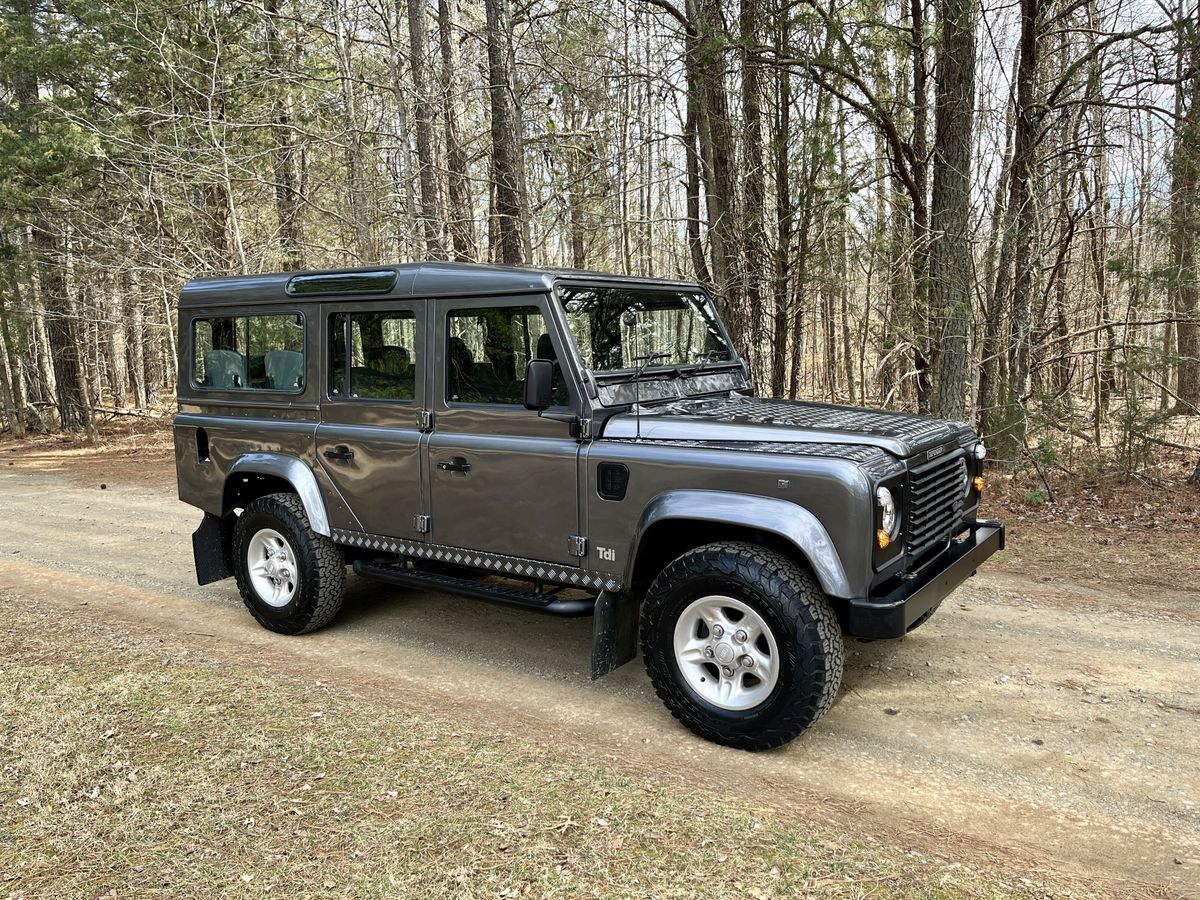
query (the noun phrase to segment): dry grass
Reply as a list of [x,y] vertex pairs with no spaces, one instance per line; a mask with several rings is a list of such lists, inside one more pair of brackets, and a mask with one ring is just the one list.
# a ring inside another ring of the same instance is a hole
[[196,653],[167,639],[152,643],[112,630],[74,626],[8,595],[7,650],[0,669],[0,897],[193,896],[668,896],[967,897],[1044,896],[1055,891],[1014,874],[995,873],[806,826],[762,798],[729,796],[717,773],[704,774],[693,787],[564,755],[536,738],[482,734],[448,717],[414,716],[402,703],[383,705],[312,681],[280,677]]

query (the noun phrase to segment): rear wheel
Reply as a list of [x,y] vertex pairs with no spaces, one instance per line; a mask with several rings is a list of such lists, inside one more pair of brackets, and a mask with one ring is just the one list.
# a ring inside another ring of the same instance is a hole
[[845,651],[835,613],[811,575],[785,555],[749,543],[709,544],[684,554],[662,570],[648,591],[642,614],[642,647],[647,669],[657,692],[673,715],[691,730],[709,740],[746,750],[763,750],[782,745],[804,732],[833,704],[841,679]]
[[234,534],[236,578],[243,601],[251,613],[262,626],[278,633],[293,635],[316,630],[331,622],[341,608],[344,589],[344,561],[338,547],[331,539],[312,530],[299,497],[293,494],[273,494],[256,499],[247,505],[238,519]]

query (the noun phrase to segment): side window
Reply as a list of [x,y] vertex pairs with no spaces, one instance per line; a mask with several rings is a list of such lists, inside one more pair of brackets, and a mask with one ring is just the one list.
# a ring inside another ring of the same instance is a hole
[[278,314],[274,315],[207,317],[193,320],[193,378],[195,386],[219,390],[259,390],[297,393],[303,390],[305,382],[304,325],[300,314]]
[[549,359],[555,362],[554,387],[554,405],[564,406],[569,403],[569,392],[542,312],[535,305],[450,311],[447,318],[446,377],[446,398],[448,402],[523,405],[525,366],[531,358]]
[[417,363],[417,337],[415,312],[410,311],[382,311],[374,312],[336,313],[330,317],[330,397],[337,398],[368,399],[411,401],[415,399]]

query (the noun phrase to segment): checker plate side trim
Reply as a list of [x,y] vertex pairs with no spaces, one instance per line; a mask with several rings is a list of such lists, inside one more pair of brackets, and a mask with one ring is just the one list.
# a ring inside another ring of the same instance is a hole
[[591,573],[575,567],[528,559],[406,540],[362,532],[334,529],[331,538],[337,543],[364,549],[491,571],[504,575],[536,579],[573,587],[613,592],[621,592],[623,585],[620,576],[603,573]]

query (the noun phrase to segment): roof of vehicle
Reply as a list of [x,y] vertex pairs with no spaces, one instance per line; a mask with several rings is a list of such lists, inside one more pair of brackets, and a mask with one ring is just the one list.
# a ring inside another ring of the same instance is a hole
[[[366,301],[403,297],[481,296],[549,291],[557,280],[563,279],[662,287],[697,288],[694,282],[632,277],[584,270],[518,267],[465,263],[432,261],[428,262],[367,266],[358,268],[202,278],[189,281],[182,290],[179,303],[182,308],[192,307],[289,301],[293,302],[312,301],[335,297]],[[345,275],[396,272],[395,282],[390,290],[377,292],[344,293],[334,290],[295,296],[287,292],[288,283],[299,276]]]

